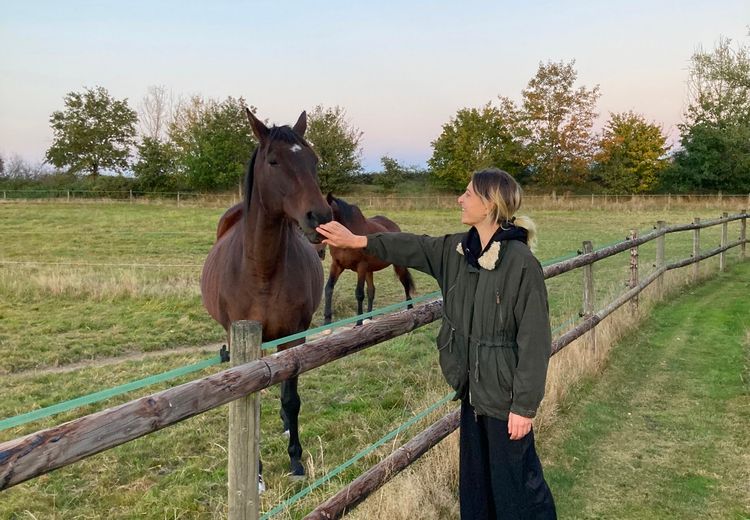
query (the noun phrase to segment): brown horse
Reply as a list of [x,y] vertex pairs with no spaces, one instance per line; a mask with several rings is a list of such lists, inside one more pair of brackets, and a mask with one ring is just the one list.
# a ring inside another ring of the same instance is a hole
[[[317,157],[303,137],[306,129],[306,112],[302,113],[293,129],[287,126],[268,128],[248,110],[247,115],[258,144],[248,166],[244,186],[244,202],[227,210],[219,222],[216,241],[205,262],[201,279],[202,301],[210,315],[229,332],[231,322],[239,320],[253,320],[261,323],[263,340],[268,341],[306,330],[320,301],[323,287],[323,269],[311,243],[318,244],[323,239],[315,230],[317,226],[331,220],[331,210],[319,189],[317,181]],[[300,399],[297,390],[297,378],[292,378],[281,384],[281,416],[289,436],[288,450],[293,476],[305,475],[301,461],[302,449],[299,439],[298,422]],[[304,339],[280,345],[279,350],[300,344]]]
[[[373,273],[391,265],[374,256],[366,254],[363,249],[345,249],[329,246],[331,261],[330,273],[325,289],[325,306],[324,319],[326,324],[330,323],[332,318],[332,296],[335,285],[343,270],[348,269],[357,273],[357,283],[355,291],[358,307],[357,314],[363,314],[364,288],[365,281],[367,282],[368,312],[372,311],[375,290]],[[379,232],[400,232],[399,226],[388,218],[380,215],[370,218],[366,218],[358,207],[338,198],[334,197],[329,193],[326,198],[333,212],[333,219],[339,222],[357,235],[363,235]],[[410,273],[407,268],[393,265],[394,270],[404,289],[406,300],[410,299],[415,288],[414,282]]]

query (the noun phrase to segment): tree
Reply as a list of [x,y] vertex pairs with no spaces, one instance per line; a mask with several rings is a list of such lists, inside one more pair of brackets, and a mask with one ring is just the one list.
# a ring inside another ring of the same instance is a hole
[[0,156],[0,176],[4,176],[5,172],[5,162],[2,156]]
[[147,93],[142,100],[140,108],[140,118],[141,134],[145,137],[158,140],[164,140],[171,122],[173,105],[171,92],[169,94],[164,86],[149,86]]
[[177,154],[173,144],[169,142],[164,142],[152,137],[144,137],[138,147],[139,160],[132,167],[140,189],[146,191],[168,191],[176,189],[179,181],[177,173],[176,162]]
[[221,102],[211,100],[206,101],[199,97],[193,97],[190,101],[179,106],[169,130],[169,136],[175,148],[177,166],[189,187],[199,190],[227,189],[236,186],[242,179],[246,165],[255,147],[255,141],[252,136],[245,112],[245,99],[229,97]]
[[655,124],[647,122],[643,116],[632,112],[618,114],[613,112],[603,131],[595,161],[594,173],[608,190],[614,193],[641,193],[651,191],[656,187],[661,171],[669,164],[666,155],[669,149],[661,128]]
[[526,131],[520,123],[521,115],[513,102],[507,98],[500,97],[498,107],[488,103],[480,109],[472,108],[461,108],[448,123],[444,124],[441,135],[432,143],[433,153],[428,162],[432,172],[434,183],[443,187],[458,190],[464,189],[474,171],[487,167],[498,167],[518,175],[524,170],[526,159],[523,141],[526,136]]
[[120,171],[127,168],[130,149],[134,142],[136,130],[137,113],[128,107],[127,99],[117,100],[111,97],[106,89],[102,87],[87,88],[82,92],[69,92],[64,99],[66,108],[62,111],[57,111],[52,114],[50,122],[54,134],[52,146],[47,150],[46,159],[52,164],[60,168],[67,166],[72,173],[88,172],[93,176],[98,176],[102,170]]
[[680,125],[682,149],[675,154],[674,167],[668,170],[663,183],[665,188],[680,190],[719,190],[745,192],[750,188],[750,47],[744,45],[733,47],[731,40],[722,38],[712,52],[698,50],[691,59],[689,77],[688,108]]
[[308,116],[308,123],[305,138],[312,146],[318,155],[319,161],[317,169],[321,191],[326,192],[341,192],[352,183],[353,177],[362,172],[360,143],[363,133],[349,123],[346,118],[345,110],[338,106],[331,108],[324,108],[318,104]]
[[592,129],[596,114],[595,107],[600,94],[598,85],[591,89],[582,86],[574,90],[578,72],[574,69],[575,60],[568,63],[562,62],[540,63],[536,74],[522,92],[525,123],[530,135],[528,146],[533,173],[539,182],[548,186],[573,185],[585,180],[595,151],[596,139]]
[[386,156],[381,157],[381,163],[383,167],[383,172],[377,175],[375,182],[379,185],[386,191],[393,190],[397,185],[403,181],[406,173],[406,168],[399,164],[397,160],[386,155]]

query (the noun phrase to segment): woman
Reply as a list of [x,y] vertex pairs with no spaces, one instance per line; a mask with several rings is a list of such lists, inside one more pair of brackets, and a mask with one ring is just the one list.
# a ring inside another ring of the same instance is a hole
[[458,199],[462,223],[471,226],[468,232],[440,237],[419,236],[406,233],[381,233],[365,236],[355,235],[334,220],[317,228],[325,238],[324,242],[337,247],[363,248],[386,261],[420,270],[436,278],[444,295],[443,320],[437,340],[441,369],[447,381],[456,391],[456,398],[461,400],[459,508],[463,519],[556,519],[554,502],[535,451],[532,422],[543,396],[551,342],[547,297],[542,268],[530,249],[535,237],[535,226],[529,218],[513,216],[521,204],[521,188],[509,173],[495,168],[475,172],[466,190]]

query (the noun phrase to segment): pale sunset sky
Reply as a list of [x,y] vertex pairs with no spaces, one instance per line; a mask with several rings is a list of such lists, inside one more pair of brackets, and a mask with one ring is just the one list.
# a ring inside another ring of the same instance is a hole
[[722,35],[744,43],[749,42],[750,4],[748,0],[509,2],[382,1],[378,2],[334,1],[137,1],[121,2],[69,0],[61,2],[0,0],[0,153],[6,160],[16,154],[32,164],[40,163],[53,138],[48,119],[53,111],[62,109],[65,93],[102,85],[116,98],[126,98],[136,111],[149,86],[162,85],[176,98],[198,94],[210,98],[243,97],[273,124],[293,124],[301,111],[319,105],[344,107],[351,124],[363,131],[363,165],[367,171],[379,169],[379,158],[386,153],[407,165],[425,165],[442,125],[462,107],[478,107],[502,94],[520,102],[522,90],[542,62],[575,59],[579,85],[601,87],[599,129],[611,113],[632,110],[661,125],[674,142],[678,136],[676,127],[685,107],[687,71],[690,57],[697,48],[711,49]]

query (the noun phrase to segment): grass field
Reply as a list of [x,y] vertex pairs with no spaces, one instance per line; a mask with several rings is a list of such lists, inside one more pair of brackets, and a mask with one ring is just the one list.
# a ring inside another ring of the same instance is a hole
[[[35,204],[31,205],[0,205],[0,217],[3,245],[0,257],[0,374],[13,382],[0,406],[0,417],[6,417],[206,358],[216,352],[206,351],[89,367],[70,373],[37,374],[33,371],[89,360],[100,361],[135,353],[165,351],[222,341],[224,331],[202,311],[198,286],[201,264],[212,243],[220,209],[114,204]],[[222,408],[3,492],[0,502],[0,517],[21,518],[211,518],[225,515],[226,473],[226,410]],[[434,325],[302,376],[302,440],[309,477],[318,477],[446,393],[433,354]],[[582,240],[593,240],[596,247],[624,239],[629,229],[650,230],[658,219],[681,224],[695,217],[712,218],[736,208],[718,207],[714,210],[685,208],[669,210],[613,211],[607,208],[529,212],[540,228],[539,259],[548,261],[578,250]],[[286,440],[279,435],[277,388],[264,392],[262,453],[269,490],[262,498],[266,510],[305,485],[286,480]],[[562,326],[577,316],[580,306],[580,273],[576,272],[548,280],[554,327]],[[456,210],[387,212],[405,231],[438,234],[462,230]],[[598,302],[622,290],[627,274],[627,254],[596,264]],[[295,518],[383,454],[383,449],[343,474],[286,515]],[[354,275],[346,272],[337,287],[334,303],[335,318],[354,315]],[[376,307],[401,300],[402,292],[391,272],[376,275]],[[101,404],[0,433],[1,441],[102,408]],[[667,260],[688,257],[692,247],[689,233],[667,237]],[[642,273],[653,269],[654,245],[641,247]],[[702,232],[703,248],[719,245],[719,227]],[[432,279],[416,274],[420,294],[436,289]],[[162,386],[108,401],[107,406],[149,393]],[[730,240],[736,239],[738,224],[730,225]],[[715,270],[716,260],[712,259],[703,270]],[[319,311],[313,324],[322,322]]]

